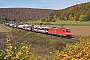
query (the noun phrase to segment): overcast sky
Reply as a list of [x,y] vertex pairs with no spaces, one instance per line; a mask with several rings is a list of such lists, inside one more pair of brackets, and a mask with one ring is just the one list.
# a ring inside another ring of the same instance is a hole
[[83,3],[90,2],[90,0],[0,0],[0,8],[18,8],[16,7],[21,8],[35,8],[48,9],[56,9],[56,10],[65,8],[73,5]]

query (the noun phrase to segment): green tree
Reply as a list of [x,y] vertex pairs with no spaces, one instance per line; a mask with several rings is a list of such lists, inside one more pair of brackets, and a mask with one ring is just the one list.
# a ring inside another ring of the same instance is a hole
[[70,13],[67,13],[66,15],[67,21],[69,18]]
[[79,20],[81,21],[85,21],[86,20],[86,16],[84,15],[80,15]]
[[57,18],[57,16],[55,14],[52,20],[52,22],[56,22]]
[[45,18],[42,18],[41,21],[44,22],[45,20]]
[[88,12],[86,15],[86,20],[89,21],[90,21],[90,9],[89,7]]
[[72,21],[75,21],[75,18],[74,17],[70,17],[71,22]]

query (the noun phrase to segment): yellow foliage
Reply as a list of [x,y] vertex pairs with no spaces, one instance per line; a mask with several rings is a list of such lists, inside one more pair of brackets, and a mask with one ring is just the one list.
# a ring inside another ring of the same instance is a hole
[[7,42],[6,46],[7,48],[4,54],[2,53],[5,51],[1,52],[0,53],[0,60],[35,60],[34,57],[31,52],[30,46],[24,43],[19,44],[17,43],[16,47],[12,49],[12,45],[11,45],[9,36],[7,36],[6,41]]
[[[57,55],[51,60],[90,60],[90,37],[80,37],[80,42],[77,43],[73,45],[69,46],[67,45],[65,49],[63,51],[59,51],[55,54]],[[37,60],[41,58],[41,56],[39,56],[36,58],[34,58],[33,53],[32,55],[30,46],[25,43],[20,43],[22,44],[18,43],[17,43],[15,47],[12,47],[12,44],[10,43],[10,39],[8,35],[6,39],[7,43],[6,45],[7,49],[4,51],[0,52],[0,60]],[[43,59],[41,60],[47,60],[47,59],[43,57]],[[53,52],[49,52],[49,54],[53,54]]]
[[61,51],[57,53],[54,59],[55,60],[90,60],[90,37],[80,37],[80,42],[79,42],[74,45],[69,46],[67,45],[65,49],[63,50],[65,51]]

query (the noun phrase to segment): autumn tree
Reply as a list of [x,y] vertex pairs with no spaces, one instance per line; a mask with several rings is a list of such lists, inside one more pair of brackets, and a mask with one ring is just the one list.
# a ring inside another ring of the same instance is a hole
[[6,19],[15,20],[13,19],[18,20],[20,20],[27,21],[31,19],[32,20],[36,20],[46,17],[54,11],[55,10],[46,9],[42,9],[28,8],[0,8],[0,15],[1,17],[0,18],[4,20]]
[[52,22],[54,22],[58,19],[57,18],[55,14],[52,20]]
[[[82,15],[85,15],[86,17],[85,21],[89,21],[90,19],[90,11],[89,13],[90,9],[89,10],[90,6],[90,2],[86,2],[88,3],[77,4],[73,6],[68,7],[64,9],[54,11],[52,14],[54,14],[52,16],[54,17],[55,14],[59,20],[76,20],[77,21],[82,20]],[[50,15],[49,14],[49,16],[50,16]]]
[[88,12],[86,15],[86,20],[89,21],[90,21],[90,9],[89,7]]
[[85,21],[86,20],[86,16],[85,15],[81,15],[79,18],[80,21]]

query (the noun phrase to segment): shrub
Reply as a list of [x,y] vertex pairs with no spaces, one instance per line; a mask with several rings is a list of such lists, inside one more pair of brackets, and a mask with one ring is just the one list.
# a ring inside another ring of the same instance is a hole
[[52,42],[52,46],[56,49],[59,50],[63,50],[66,45],[65,43],[57,41],[53,41],[55,42]]
[[90,37],[81,37],[80,40],[80,42],[75,44],[75,45],[68,46],[67,44],[66,48],[63,50],[65,51],[58,51],[54,59],[55,60],[90,60]]
[[5,51],[3,50],[0,51],[0,60],[34,60],[33,54],[31,53],[31,49],[29,44],[28,46],[25,42],[23,43],[17,43],[13,48],[11,44],[10,45],[10,40],[9,36],[7,36],[6,41],[7,42],[6,47],[7,47]]

